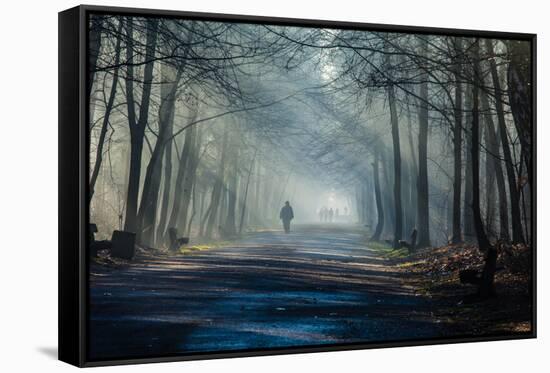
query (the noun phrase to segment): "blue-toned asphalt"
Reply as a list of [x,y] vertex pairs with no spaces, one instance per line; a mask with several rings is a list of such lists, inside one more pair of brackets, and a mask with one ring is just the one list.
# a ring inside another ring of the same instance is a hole
[[290,347],[362,342],[394,341],[437,337],[444,334],[443,326],[429,317],[430,302],[404,285],[388,263],[375,251],[368,248],[364,237],[355,227],[346,225],[322,226],[296,226],[289,235],[279,231],[268,231],[251,234],[227,247],[197,252],[192,254],[143,260],[121,269],[92,268],[90,284],[89,358],[94,359],[128,358],[199,352]]

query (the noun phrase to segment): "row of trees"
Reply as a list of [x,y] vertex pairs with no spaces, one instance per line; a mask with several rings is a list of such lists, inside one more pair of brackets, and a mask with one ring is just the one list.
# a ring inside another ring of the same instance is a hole
[[[274,209],[279,202],[280,188],[265,181],[275,170],[267,167],[255,144],[251,144],[243,122],[248,120],[243,114],[257,107],[271,106],[243,93],[241,78],[247,74],[261,74],[260,70],[246,73],[246,66],[252,60],[269,58],[274,52],[247,45],[257,43],[259,38],[231,25],[100,16],[92,18],[90,35],[91,129],[91,156],[90,196],[93,217],[102,227],[105,235],[115,228],[136,232],[143,245],[160,245],[166,242],[169,227],[176,227],[183,234],[190,232],[193,225],[197,227],[197,234],[209,238],[215,235],[230,236],[242,231],[252,218],[253,212],[261,207]],[[264,223],[258,217],[254,224]],[[247,162],[239,162],[246,156]],[[253,171],[256,176],[252,183]]]
[[[532,177],[530,42],[426,35],[416,35],[329,31],[329,39],[321,37],[327,31],[315,31],[308,39],[294,41],[312,48],[330,49],[334,65],[341,66],[341,74],[338,78],[338,89],[356,97],[351,107],[357,107],[363,100],[367,107],[382,106],[378,111],[385,113],[381,132],[363,135],[365,148],[370,149],[372,170],[360,165],[356,187],[358,214],[360,220],[373,228],[372,240],[379,240],[385,230],[396,246],[404,237],[405,232],[418,228],[418,247],[430,246],[434,223],[445,233],[438,235],[454,243],[475,240],[483,247],[489,247],[489,239],[501,239],[521,243],[529,242],[531,227],[530,185]],[[362,135],[363,128],[357,126],[353,135]],[[375,207],[378,212],[376,222],[370,212]],[[339,105],[342,111],[353,112],[349,106]],[[343,167],[356,164],[353,158],[346,163]],[[366,127],[381,130],[380,124]],[[379,140],[387,134],[390,139]]]
[[419,246],[476,239],[481,247],[489,247],[495,238],[529,243],[532,170],[530,47],[529,42],[429,35],[299,28],[149,18],[93,16],[90,25],[90,114],[91,148],[90,197],[93,218],[106,233],[117,227],[136,232],[142,245],[160,245],[166,242],[168,228],[176,227],[181,233],[207,237],[236,235],[247,229],[276,223],[278,210],[285,199],[300,196],[306,210],[314,203],[306,188],[316,184],[302,180],[316,180],[352,194],[358,220],[372,229],[372,239],[390,238],[396,246],[416,226]]

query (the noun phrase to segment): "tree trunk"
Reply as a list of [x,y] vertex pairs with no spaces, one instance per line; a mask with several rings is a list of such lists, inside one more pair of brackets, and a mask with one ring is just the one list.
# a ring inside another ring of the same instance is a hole
[[393,243],[393,248],[398,248],[399,243],[402,239],[403,209],[402,210],[401,179],[401,154],[399,133],[399,129],[395,99],[394,87],[391,84],[388,88],[388,97],[390,109],[391,129],[393,146],[394,174],[394,190],[393,190],[395,210],[394,238]]
[[238,148],[236,144],[235,134],[233,132],[231,136],[229,155],[230,159],[229,160],[230,171],[228,175],[227,196],[227,213],[224,225],[224,235],[231,237],[235,236],[237,231],[236,224],[237,195],[238,183]]
[[251,176],[256,157],[257,151],[257,149],[256,149],[252,158],[250,166],[248,172],[242,203],[242,208],[239,226],[238,232],[240,236],[241,232],[242,233],[244,223],[244,219],[246,210],[248,193]]
[[493,157],[489,152],[489,141],[490,143],[487,121],[487,117],[483,116],[480,122],[484,127],[480,136],[485,138],[485,145],[487,149],[485,153],[485,191],[484,195],[485,203],[485,213],[486,231],[489,238],[496,237],[496,233],[494,224],[496,219],[496,203],[497,193],[494,192],[496,176],[495,167],[495,161]]
[[[100,36],[103,29],[103,22],[104,17],[100,15],[92,15],[90,17],[90,24],[88,40],[89,62],[88,93],[90,98],[93,87],[97,65],[97,61],[100,53],[102,37]],[[120,55],[120,36],[117,41],[117,46],[116,51],[117,55]],[[119,24],[119,35],[121,35],[121,29],[122,21]],[[118,57],[116,59],[115,65],[118,65]]]
[[[186,193],[184,187],[187,174],[190,171],[189,166],[191,156],[190,156],[195,140],[195,135],[196,127],[193,126],[185,130],[185,139],[178,163],[178,171],[176,177],[175,189],[174,194],[173,204],[169,219],[168,228],[177,228],[184,194]],[[190,120],[195,120],[198,112],[194,110]]]
[[414,140],[412,132],[412,117],[409,106],[407,104],[407,117],[408,139],[410,156],[411,161],[409,164],[410,186],[409,191],[410,205],[411,211],[409,212],[410,216],[411,225],[411,229],[416,229],[417,223],[416,219],[417,211],[417,196],[418,174],[418,164],[416,158],[416,148],[414,145]]
[[[110,116],[116,96],[119,74],[119,67],[116,67],[113,71],[113,76],[108,100],[106,105],[96,151],[96,158],[90,180],[89,189],[89,201],[91,202],[94,192],[96,182],[101,168],[103,156],[103,149],[107,132],[108,132]],[[121,37],[118,37],[116,42],[114,64],[118,65],[120,61],[121,41]],[[122,32],[122,22],[119,22],[118,33],[120,36]],[[90,86],[92,81],[90,79]]]
[[224,127],[220,157],[216,180],[213,188],[209,210],[208,215],[208,220],[205,231],[205,236],[211,239],[217,216],[218,209],[220,204],[221,197],[224,187],[225,161],[227,151],[228,133],[228,127],[226,124]]
[[372,230],[370,218],[372,214],[372,191],[370,186],[370,182],[368,178],[365,178],[361,188],[362,192],[363,212],[363,223],[367,226]]
[[[506,42],[508,51],[509,62],[507,74],[508,86],[508,94],[512,113],[515,125],[521,145],[527,169],[528,179],[531,186],[532,184],[532,139],[532,133],[531,76],[531,57],[530,43],[526,41],[513,41],[511,40]],[[489,39],[486,43],[490,44]]]
[[[466,133],[466,157],[464,181],[464,188],[465,188],[463,209],[464,239],[466,242],[470,242],[475,239],[475,231],[472,207],[472,138],[471,133]],[[472,113],[472,89],[468,89],[465,95],[465,110],[466,114],[465,119],[465,128],[469,128],[471,131]]]
[[172,67],[164,64],[161,71],[162,81],[169,82],[161,85],[161,101],[159,111],[159,128],[158,137],[146,170],[138,215],[138,231],[137,240],[143,244],[151,246],[155,244],[154,239],[155,225],[162,172],[162,160],[166,144],[170,140],[172,124],[174,119],[174,115],[176,98],[176,93],[181,75],[179,70],[175,75]]
[[[157,240],[157,244],[164,244],[164,237],[166,229],[166,224],[168,216],[168,211],[170,203],[170,195],[172,184],[172,144],[174,140],[172,139],[167,142],[165,147],[164,158],[164,176],[162,196],[162,202],[159,214],[159,221],[156,233]],[[168,137],[171,137],[173,132],[173,126],[170,126],[167,130]],[[171,121],[172,125],[173,121]]]
[[479,152],[480,144],[479,138],[480,134],[479,123],[479,86],[481,83],[479,68],[479,40],[474,43],[474,81],[472,89],[472,105],[472,117],[471,132],[472,144],[471,148],[472,160],[472,207],[475,225],[476,235],[480,250],[485,250],[491,245],[485,231],[480,208],[480,182],[479,178],[480,162],[479,160],[480,156]]
[[257,162],[255,180],[254,207],[252,213],[252,218],[255,225],[261,225],[263,217],[262,214],[263,212],[261,202],[262,181],[261,172],[261,158],[260,156]]
[[461,219],[462,176],[462,114],[463,110],[462,103],[462,85],[461,81],[462,51],[462,39],[456,36],[455,40],[454,51],[457,56],[454,61],[455,65],[454,69],[455,87],[454,117],[453,140],[454,165],[453,184],[452,224],[452,243],[455,244],[462,242]]
[[[205,217],[204,211],[204,207],[206,196],[206,190],[205,190],[200,193],[199,202],[199,216],[198,214],[199,222],[199,236],[203,236],[204,230],[204,220],[205,222],[204,215]],[[195,182],[198,183],[198,180]]]
[[[225,179],[222,185],[221,197],[218,210],[217,217],[217,226],[216,224],[220,237],[225,235],[223,231],[225,227],[225,223],[227,211],[228,189]],[[227,169],[225,173],[227,174]],[[227,180],[227,176],[225,177]]]
[[[429,112],[428,111],[428,77],[426,72],[421,75],[419,110],[419,115],[418,158],[418,170],[417,193],[418,194],[417,201],[417,215],[418,235],[417,248],[421,248],[430,246],[430,232],[428,174],[427,160]],[[423,55],[428,55],[428,44],[426,39],[421,42],[421,50]]]
[[272,189],[274,189],[273,183],[267,181],[272,179],[269,173],[269,168],[265,166],[263,168],[264,171],[263,176],[264,181],[263,184],[263,192],[262,205],[261,209],[264,226],[270,226],[272,222],[272,216],[273,214],[271,210],[270,200],[272,193]]
[[[394,203],[391,192],[381,193],[384,206],[385,216],[384,230],[380,233],[385,234],[394,235],[395,211]],[[389,191],[393,189],[393,183],[390,179],[390,175],[393,176],[392,170],[386,156],[386,149],[382,147],[376,151],[380,152],[379,153],[379,161],[381,165],[381,169],[384,176],[382,185],[380,190]]]
[[196,181],[196,174],[200,159],[200,147],[202,140],[202,129],[199,127],[194,130],[193,140],[189,154],[189,159],[186,165],[186,168],[183,185],[183,189],[180,194],[181,202],[181,207],[179,213],[179,222],[176,224],[184,229],[186,228],[188,217],[188,212],[192,197],[192,191]]
[[493,194],[498,197],[499,223],[499,235],[501,239],[509,240],[508,205],[507,201],[508,199],[505,185],[505,181],[500,158],[500,149],[493,119],[490,106],[487,95],[484,91],[480,91],[480,95],[482,111],[486,113],[484,117],[485,123],[485,129],[487,148],[488,152],[487,156],[489,165],[492,169],[496,183],[498,193],[492,193],[492,191],[488,189],[487,194]]
[[186,233],[189,238],[191,235],[191,229],[194,217],[195,217],[197,208],[196,207],[197,203],[196,198],[196,191],[197,181],[195,177],[193,180],[192,191],[191,196],[192,194],[192,211],[191,215],[187,224],[187,227],[184,232]]
[[[501,140],[508,180],[508,187],[510,194],[510,201],[512,224],[512,238],[513,242],[524,243],[521,222],[520,199],[512,156],[509,143],[502,101],[502,92],[496,64],[493,58],[489,61],[495,96],[495,101],[499,131]],[[491,42],[487,39],[485,43],[489,55],[494,55],[493,48]]]
[[416,210],[412,209],[411,193],[410,192],[412,187],[411,182],[410,168],[408,162],[402,160],[402,191],[403,213],[403,231],[405,235],[410,232],[415,228],[414,223],[414,219],[412,219],[413,212],[416,213]]
[[384,213],[383,209],[381,192],[379,174],[379,157],[378,152],[379,151],[375,150],[374,161],[372,165],[373,169],[373,176],[375,196],[377,211],[377,224],[373,236],[369,239],[372,241],[379,241],[382,232],[384,227]]
[[[203,215],[201,211],[201,219],[199,229],[199,236],[201,237],[205,237],[205,230],[207,222],[210,216],[210,212],[212,209],[212,203],[210,203]],[[204,193],[202,200],[201,210],[203,209],[206,197],[206,193]],[[212,190],[210,197],[212,197],[212,194],[214,190]]]
[[484,298],[488,296],[494,292],[494,275],[496,264],[496,254],[486,234],[481,214],[480,203],[479,164],[479,86],[482,82],[480,73],[479,62],[479,40],[476,40],[473,47],[474,71],[473,97],[472,124],[471,130],[472,144],[471,153],[472,151],[472,208],[474,217],[476,234],[479,248],[482,252],[487,253],[487,257],[480,284],[480,295]]
[[359,224],[364,224],[364,219],[363,215],[364,211],[363,206],[363,196],[364,198],[362,184],[360,181],[356,186],[355,189],[356,210],[357,216],[357,220]]
[[139,109],[139,117],[136,121],[133,86],[134,76],[133,63],[134,45],[132,20],[128,21],[127,50],[127,57],[128,63],[126,75],[126,91],[128,111],[128,120],[130,128],[131,153],[126,208],[125,231],[137,233],[137,208],[141,170],[141,163],[145,129],[148,121],[149,104],[153,77],[153,68],[157,37],[157,32],[158,20],[151,18],[146,21],[147,25],[146,46],[145,57],[146,61],[144,69],[143,87]]

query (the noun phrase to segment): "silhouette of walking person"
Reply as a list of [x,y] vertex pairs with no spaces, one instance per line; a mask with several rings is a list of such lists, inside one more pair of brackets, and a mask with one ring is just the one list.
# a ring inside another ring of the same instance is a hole
[[294,217],[293,209],[290,205],[289,201],[286,201],[280,212],[280,219],[282,220],[285,233],[289,233],[290,231],[290,222]]

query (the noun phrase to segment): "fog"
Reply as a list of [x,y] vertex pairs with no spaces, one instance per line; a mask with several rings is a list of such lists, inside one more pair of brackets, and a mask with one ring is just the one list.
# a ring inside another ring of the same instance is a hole
[[[452,241],[476,240],[475,216],[490,240],[512,237],[528,240],[530,221],[530,158],[513,101],[508,98],[507,85],[529,84],[524,81],[511,81],[510,69],[525,67],[508,55],[527,53],[522,42],[426,35],[177,20],[94,15],[91,20],[90,81],[90,221],[98,225],[98,238],[109,238],[115,229],[135,232],[141,246],[168,247],[168,228],[174,228],[193,242],[228,239],[266,229],[282,229],[280,214],[286,200],[292,205],[296,230],[302,224],[346,224],[359,226],[371,240],[406,241],[413,230],[419,231],[419,245],[436,246]],[[322,217],[325,210],[332,211],[332,219]]]

